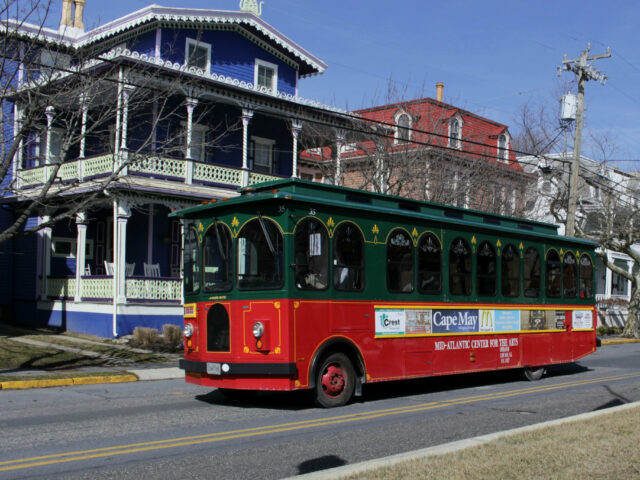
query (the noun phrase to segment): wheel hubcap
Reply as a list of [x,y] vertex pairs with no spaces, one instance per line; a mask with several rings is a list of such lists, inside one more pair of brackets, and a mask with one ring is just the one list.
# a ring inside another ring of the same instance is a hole
[[323,388],[327,395],[335,397],[340,395],[344,391],[345,383],[345,377],[342,369],[334,365],[330,365],[326,370],[322,377],[322,384]]

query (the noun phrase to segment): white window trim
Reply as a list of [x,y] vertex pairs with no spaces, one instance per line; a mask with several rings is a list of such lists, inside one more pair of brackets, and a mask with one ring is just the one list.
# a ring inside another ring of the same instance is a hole
[[275,94],[277,93],[278,77],[278,65],[257,58],[255,59],[254,74],[254,88],[257,90],[261,90],[262,87],[258,85],[258,75],[259,67],[261,66],[272,69],[274,72],[273,80],[271,88],[268,91],[268,93]]
[[[402,110],[397,112],[394,118],[394,121],[396,125],[394,129],[394,145],[402,144],[406,144],[411,142],[413,123],[413,119],[411,115],[407,112]],[[408,134],[408,138],[406,141],[399,138],[399,132],[401,127],[397,124],[402,116],[407,116],[409,119],[409,123],[407,127]]]
[[[77,237],[52,237],[52,241],[51,250],[52,257],[59,258],[76,258],[77,246]],[[93,248],[93,239],[86,239],[85,259],[93,259],[94,255]],[[56,253],[55,251],[55,247],[56,243],[70,243],[70,254]]]
[[[497,159],[502,162],[508,163],[509,159],[510,143],[510,137],[507,133],[503,133],[498,135],[497,142]],[[505,147],[501,153],[500,140],[503,136],[505,140]]]
[[256,163],[255,162],[255,146],[259,145],[267,146],[271,148],[271,154],[269,160],[268,173],[273,173],[274,149],[276,142],[275,140],[262,137],[252,136],[250,141],[254,143],[253,162],[253,168],[255,172]]
[[198,47],[205,48],[207,51],[206,61],[207,61],[205,69],[204,68],[205,73],[210,73],[211,67],[211,59],[212,45],[206,42],[199,40],[187,37],[185,44],[185,60],[184,62],[185,66],[188,65],[188,61],[189,57],[188,54],[190,45]]
[[[462,149],[462,134],[464,123],[462,118],[458,113],[449,120],[448,125],[448,147],[460,150]],[[452,132],[452,124],[456,119],[459,123],[459,133],[457,137],[453,138],[451,134]]]
[[[193,151],[195,143],[194,145],[193,141],[191,145],[192,160],[200,161],[202,162],[206,161],[206,152],[207,140],[206,135],[209,129],[210,128],[206,125],[196,123],[192,123],[192,141],[193,139],[193,133],[197,131],[203,133],[203,142],[201,145],[200,154],[200,158],[193,157]],[[185,151],[189,139],[187,137],[188,133],[187,128],[187,121],[180,121],[184,137],[184,143]]]

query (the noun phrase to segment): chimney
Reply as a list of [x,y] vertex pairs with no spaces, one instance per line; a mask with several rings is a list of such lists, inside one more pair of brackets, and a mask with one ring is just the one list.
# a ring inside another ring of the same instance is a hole
[[441,102],[442,102],[443,98],[443,92],[444,84],[443,82],[439,82],[436,84],[437,94],[436,99]]
[[83,13],[86,2],[85,0],[74,0],[75,8],[75,13],[73,26],[83,31],[84,31],[83,18]]
[[67,27],[73,26],[72,19],[72,0],[62,0],[63,3],[62,8],[62,15],[60,25],[60,29],[63,30]]

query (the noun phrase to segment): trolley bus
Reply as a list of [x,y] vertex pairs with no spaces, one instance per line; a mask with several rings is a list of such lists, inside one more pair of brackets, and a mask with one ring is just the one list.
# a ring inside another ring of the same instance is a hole
[[594,292],[594,242],[559,236],[555,225],[289,178],[245,188],[238,197],[210,201],[171,214],[184,220],[184,358],[180,363],[188,382],[219,389],[230,395],[243,390],[313,390],[318,404],[325,407],[342,406],[367,383],[470,372],[520,368],[530,380],[540,379],[548,365],[571,362],[596,351]]

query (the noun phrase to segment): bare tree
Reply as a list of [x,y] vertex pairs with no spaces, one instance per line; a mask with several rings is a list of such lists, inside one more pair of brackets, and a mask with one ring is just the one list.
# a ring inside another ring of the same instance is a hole
[[[107,52],[95,51],[91,46],[77,47],[65,38],[66,31],[55,32],[44,27],[51,13],[51,0],[8,0],[0,10],[0,103],[0,127],[4,134],[0,142],[0,198],[13,203],[15,214],[11,223],[0,235],[0,243],[53,225],[104,201],[105,193],[115,184],[126,185],[129,171],[145,162],[160,161],[158,155],[184,157],[197,146],[186,144],[184,97],[196,96],[197,87],[186,73],[173,72],[168,76],[154,59],[136,55],[135,46],[129,50],[119,47]],[[199,140],[198,149],[216,148],[223,136],[241,127],[238,119],[230,120],[222,115],[215,125],[209,125],[209,138]],[[204,118],[210,119],[214,103],[199,102],[193,110],[193,124]],[[99,175],[94,175],[89,161],[84,162],[85,172],[78,160],[93,157],[93,166],[102,161]],[[47,211],[47,218],[37,225],[28,224],[27,219]]]

